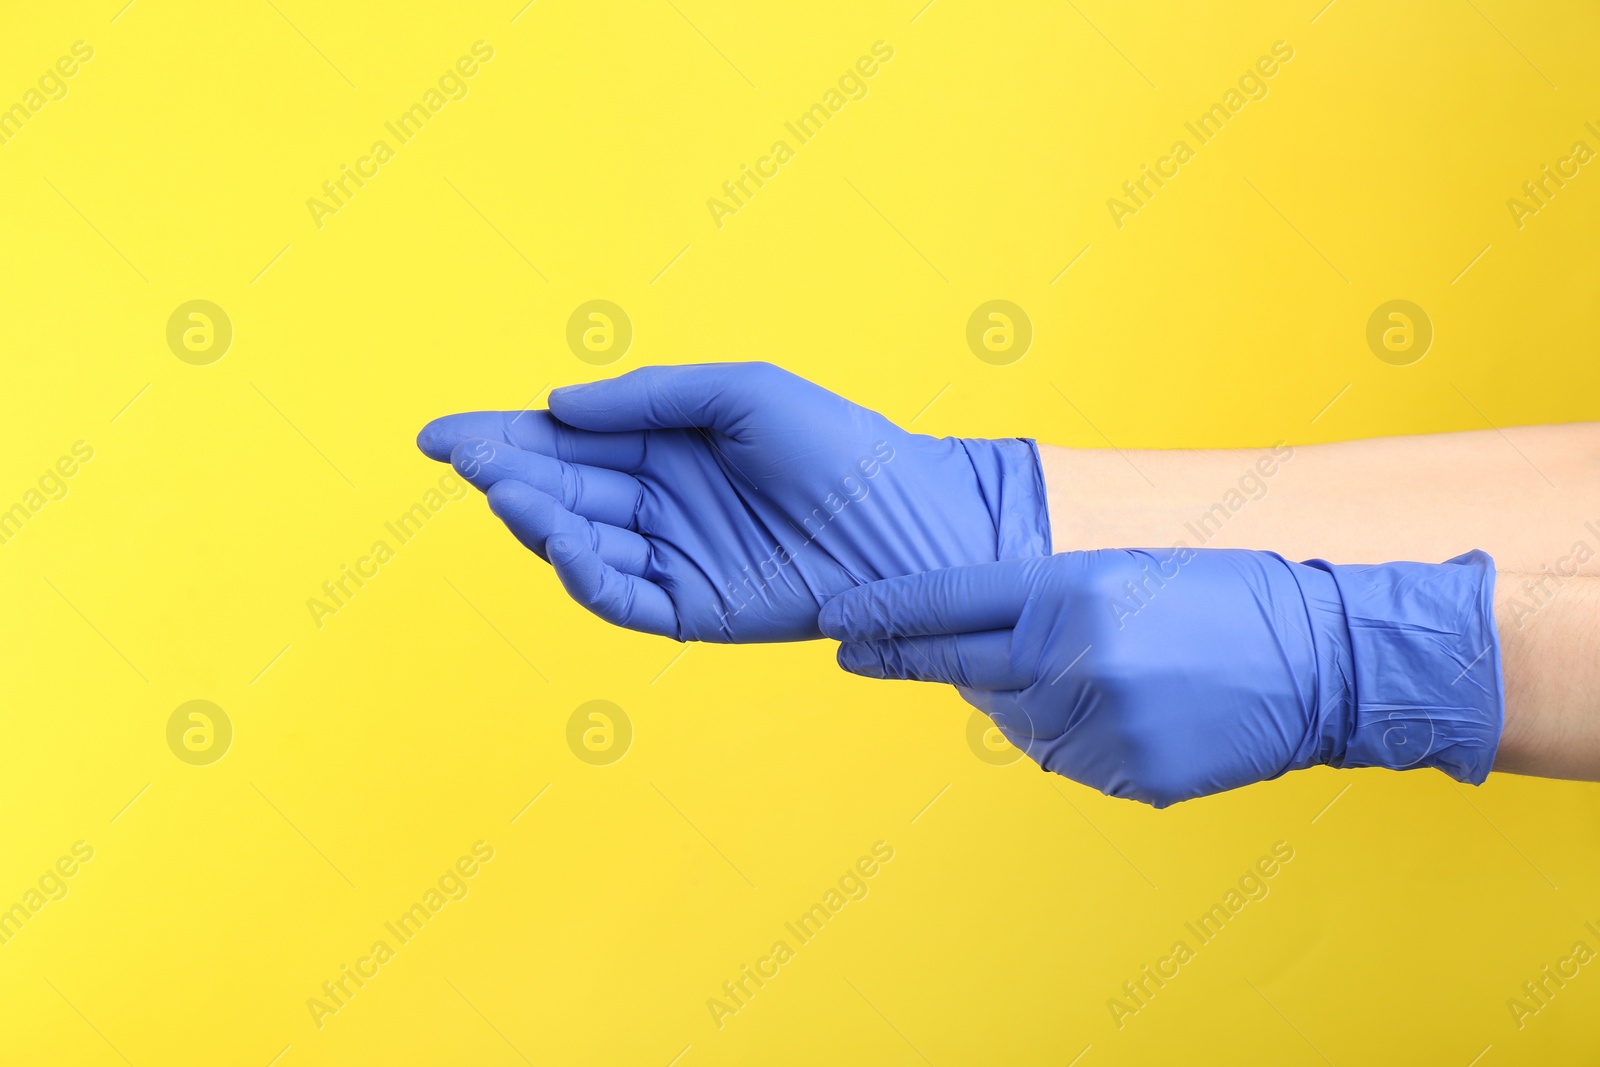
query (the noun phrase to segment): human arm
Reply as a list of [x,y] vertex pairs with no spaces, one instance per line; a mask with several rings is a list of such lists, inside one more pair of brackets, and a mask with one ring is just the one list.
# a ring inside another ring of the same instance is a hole
[[1502,656],[1505,691],[1505,728],[1494,766],[1497,771],[1544,777],[1600,781],[1600,578],[1580,577],[1556,583],[1541,575],[1502,573],[1498,576],[1495,608]]
[[1546,570],[1600,575],[1600,447],[1600,423],[1579,423],[1234,450],[1144,450],[1070,449],[1040,444],[1055,551],[1138,545],[1273,549],[1292,559],[1321,558],[1339,560],[1443,559],[1473,548],[1489,553],[1501,569],[1539,575]]
[[[1135,545],[1271,548],[1292,557],[1348,560],[1441,559],[1475,547],[1491,554],[1501,568],[1540,575],[1545,569],[1600,575],[1600,510],[1586,511],[1585,502],[1600,500],[1600,422],[1243,449],[1169,450],[1079,449],[1040,444],[1036,452],[1048,502],[1048,522],[1028,520],[1047,534],[1055,551]],[[816,393],[831,398],[899,436],[931,443],[777,368],[753,363],[650,369],[552,394],[552,412],[481,413],[446,417],[431,424],[418,441],[431,457],[448,461],[454,448],[485,438],[558,460],[582,460],[632,473],[643,430],[692,424],[720,434],[718,419],[746,429],[792,421],[789,476],[809,499],[788,509],[808,515],[853,472],[832,447],[866,424],[812,418]],[[546,489],[574,484],[573,470],[526,472],[532,460],[517,456],[518,465],[474,472],[480,489],[519,475]],[[520,498],[498,509],[502,516],[570,512],[570,496],[559,510]],[[969,506],[936,491],[914,504],[929,516]],[[551,523],[522,522],[519,536],[541,553]],[[562,426],[563,413],[615,434],[607,440]],[[659,396],[628,386],[642,377],[674,384]],[[581,402],[562,412],[562,398],[586,395],[604,402],[586,416]],[[888,432],[855,442],[865,457]],[[1005,557],[980,543],[970,557]],[[755,452],[782,453],[769,437]]]
[[[954,442],[904,433],[880,417],[764,364],[655,369],[557,394],[551,412],[474,413],[434,421],[418,439],[432,458],[454,461],[523,543],[543,556],[554,539],[556,571],[576,599],[613,622],[676,636],[745,640],[814,635],[819,603],[859,582],[946,565],[1055,551],[1132,544],[1276,548],[1293,557],[1348,559],[1440,558],[1476,546],[1528,574],[1502,575],[1497,599],[1506,668],[1506,727],[1496,766],[1513,772],[1600,778],[1600,715],[1592,714],[1600,594],[1574,576],[1600,573],[1600,533],[1570,501],[1600,498],[1600,424],[1579,424],[1242,451],[1111,451],[1037,447],[1049,511],[1030,495],[1029,464],[1009,462],[978,472],[944,464]],[[911,440],[908,462],[856,469],[849,449]],[[827,523],[807,521],[835,483],[839,511],[823,510]],[[694,581],[705,562],[707,574],[735,582],[734,593]],[[720,526],[703,520],[753,515],[771,521]],[[782,530],[801,531],[790,553]],[[653,589],[632,595],[641,574]],[[777,562],[778,583],[760,569]],[[896,477],[871,482],[892,465]]]
[[1094,450],[1040,445],[1056,551],[1142,544],[1273,549],[1291,558],[1366,559],[1440,559],[1473,547],[1493,555],[1499,570],[1495,607],[1505,683],[1504,732],[1493,767],[1500,772],[1600,781],[1600,540],[1600,496],[1600,423],[1577,423],[1245,450]]

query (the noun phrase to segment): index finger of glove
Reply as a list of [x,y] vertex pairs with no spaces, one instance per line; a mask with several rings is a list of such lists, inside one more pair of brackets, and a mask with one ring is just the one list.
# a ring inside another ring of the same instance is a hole
[[550,408],[565,423],[595,431],[636,431],[650,429],[713,429],[737,438],[750,422],[764,414],[805,411],[818,396],[836,397],[770,363],[734,363],[643,367],[611,379],[558,388],[550,394]]
[[642,432],[620,433],[601,433],[565,425],[547,410],[469,412],[449,415],[430,421],[417,436],[419,450],[432,459],[447,463],[456,446],[466,441],[478,439],[500,442],[567,462],[584,464],[632,473],[642,464],[645,451],[645,438]]
[[850,589],[827,602],[819,616],[819,627],[826,636],[842,641],[854,642],[1008,629],[1015,625],[1031,594],[1042,557],[944,569],[891,578]]
[[852,673],[868,678],[914,680],[950,684],[958,687],[994,690],[1021,690],[1034,680],[1011,665],[1012,631],[989,631],[961,635],[902,638],[841,644],[837,656],[840,667]]

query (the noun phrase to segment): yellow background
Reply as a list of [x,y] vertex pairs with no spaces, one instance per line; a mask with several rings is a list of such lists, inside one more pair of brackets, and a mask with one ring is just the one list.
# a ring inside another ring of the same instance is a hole
[[[1435,774],[1310,772],[1160,813],[974,755],[967,709],[951,691],[843,676],[828,645],[693,648],[614,629],[583,613],[471,495],[449,504],[320,630],[305,605],[445,472],[414,451],[415,430],[437,413],[525,405],[549,387],[659,362],[768,358],[928,433],[1032,436],[1070,446],[1249,446],[1600,417],[1594,352],[1600,177],[1592,163],[1519,231],[1504,202],[1600,121],[1594,6],[1475,1],[1187,4],[921,2],[748,5],[706,0],[358,5],[103,0],[7,9],[0,39],[0,99],[16,101],[79,39],[96,54],[0,153],[5,250],[0,259],[0,506],[10,506],[78,439],[95,455],[0,553],[4,701],[0,907],[20,898],[79,839],[96,854],[0,953],[0,1061],[157,1064],[884,1063],[1550,1063],[1592,1054],[1600,979],[1591,965],[1520,1031],[1505,1002],[1600,922],[1600,806],[1593,786],[1500,778],[1468,791]],[[1280,39],[1296,51],[1256,100],[1119,231],[1104,203]],[[1296,850],[1270,887],[1120,1031],[1105,1005],[1278,840]],[[896,849],[870,886],[720,1030],[705,1005],[879,839]],[[896,50],[869,86],[720,230],[705,204],[880,39]],[[479,839],[496,858],[320,1030],[305,1004]],[[480,39],[495,57],[320,230],[305,204]],[[1421,304],[1438,332],[1421,363],[1387,366],[1365,346],[1367,315],[1395,297]],[[993,297],[1025,307],[1037,336],[1020,363],[988,366],[965,346],[967,315]],[[611,368],[581,363],[564,343],[568,314],[594,297],[626,308],[636,339]],[[166,747],[168,715],[192,698],[225,708],[236,736],[220,763],[190,767]],[[224,359],[191,367],[166,347],[167,316],[191,298],[219,303],[236,331]],[[624,707],[636,736],[619,763],[590,767],[565,742],[572,709],[595,698]]]

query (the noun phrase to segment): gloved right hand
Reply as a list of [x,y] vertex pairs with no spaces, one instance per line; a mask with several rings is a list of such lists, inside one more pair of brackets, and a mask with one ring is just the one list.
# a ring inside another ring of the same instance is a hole
[[1043,768],[1108,793],[1161,807],[1320,764],[1342,767],[1437,767],[1458,780],[1481,784],[1491,768],[1502,731],[1504,697],[1493,601],[1494,561],[1477,551],[1442,564],[1396,563],[1368,566],[1293,563],[1266,551],[1173,549],[1074,552],[901,577],[847,591],[826,604],[819,621],[824,633],[841,641],[839,665],[862,676],[949,682]]
[[641,368],[618,378],[553,390],[548,411],[467,413],[436,419],[421,431],[417,445],[431,458],[448,461],[487,495],[491,508],[526,546],[548,559],[573,598],[613,624],[684,640],[745,642],[816,639],[818,610],[829,597],[863,582],[961,564],[1042,555],[1051,550],[1044,487],[1036,447],[1029,439],[940,439],[908,433],[879,415],[768,363]]

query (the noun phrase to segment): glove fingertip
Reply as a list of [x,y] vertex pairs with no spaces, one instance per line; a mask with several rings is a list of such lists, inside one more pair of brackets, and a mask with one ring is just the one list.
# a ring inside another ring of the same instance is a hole
[[577,541],[565,534],[550,538],[547,543],[547,549],[552,563],[567,565],[574,563],[582,553]]
[[416,437],[416,444],[419,450],[430,459],[441,462],[449,462],[453,444],[443,425],[449,416],[433,419],[419,431]]
[[[848,623],[844,605],[844,598],[842,594],[828,601],[821,610],[818,617],[818,628],[825,637],[842,641],[848,639]],[[841,657],[844,652],[841,646]],[[842,659],[841,666],[845,666]]]
[[840,645],[836,658],[839,665],[845,671],[864,677],[882,679],[886,677],[881,656],[867,644],[847,642]]
[[523,483],[512,480],[503,480],[496,483],[487,490],[486,496],[491,512],[504,521],[508,521],[508,516],[528,506],[532,499],[533,488]]
[[482,438],[468,438],[459,442],[449,451],[448,460],[455,471],[470,482],[479,476],[485,464],[495,459],[494,443]]
[[586,402],[586,394],[594,393],[597,387],[606,383],[606,382],[582,383],[558,387],[549,393],[546,402],[546,408],[555,419],[570,426],[576,426],[580,424],[584,416],[594,408],[598,397],[588,397]]

